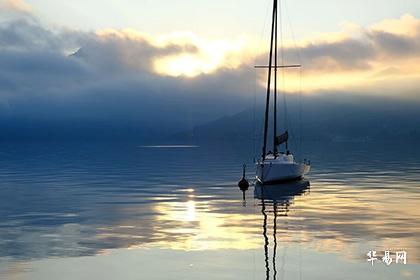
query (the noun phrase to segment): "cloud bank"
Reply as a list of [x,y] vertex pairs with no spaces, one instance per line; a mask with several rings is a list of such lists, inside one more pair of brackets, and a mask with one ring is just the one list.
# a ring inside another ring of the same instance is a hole
[[67,130],[71,132],[73,127],[86,125],[85,130],[100,126],[109,131],[123,127],[128,131],[144,136],[156,134],[163,131],[169,133],[207,121],[232,111],[240,111],[249,101],[240,94],[247,91],[249,85],[242,82],[252,77],[252,72],[238,69],[231,70],[227,69],[190,79],[184,76],[174,77],[157,73],[153,65],[157,59],[182,53],[197,53],[197,46],[187,42],[162,43],[158,45],[146,36],[128,31],[106,31],[86,33],[69,30],[51,30],[43,26],[34,16],[25,14],[20,17],[3,22],[0,26],[0,119],[3,124],[3,139],[14,128],[27,131],[33,123],[42,122],[51,124],[49,129],[63,128],[68,124]]
[[[409,95],[413,97],[418,96],[418,83],[420,79],[420,70],[419,66],[420,60],[420,20],[408,14],[398,19],[387,19],[367,27],[359,26],[353,23],[344,23],[340,32],[328,34],[317,34],[314,38],[293,42],[287,42],[284,51],[284,59],[285,63],[299,62],[303,64],[303,71],[305,79],[303,90],[311,92],[318,91],[339,90],[361,92],[368,94]],[[296,72],[290,71],[284,73],[288,79],[285,87],[292,92],[300,88],[300,81]],[[258,59],[261,61],[266,60],[265,53]]]

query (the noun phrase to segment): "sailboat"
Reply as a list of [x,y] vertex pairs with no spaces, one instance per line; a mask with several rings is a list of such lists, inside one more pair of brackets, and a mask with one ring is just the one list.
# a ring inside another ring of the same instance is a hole
[[[293,68],[300,67],[300,65],[278,65],[278,10],[278,0],[274,0],[272,16],[269,62],[268,66],[256,66],[254,67],[268,69],[268,76],[266,96],[264,122],[264,139],[261,158],[256,163],[256,179],[263,184],[271,184],[280,182],[300,179],[310,171],[310,162],[306,160],[299,162],[295,161],[294,157],[288,148],[289,134],[288,130],[278,136],[277,127],[277,73],[279,68]],[[273,93],[274,98],[273,129],[273,151],[267,152],[268,132],[270,100],[272,89],[272,79],[274,76]],[[285,151],[281,153],[280,148],[285,143]]]

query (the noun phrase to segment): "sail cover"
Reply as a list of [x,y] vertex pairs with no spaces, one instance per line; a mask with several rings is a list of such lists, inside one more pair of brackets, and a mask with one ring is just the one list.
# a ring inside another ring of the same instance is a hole
[[285,133],[281,134],[281,135],[276,137],[275,141],[275,145],[277,146],[282,144],[288,141],[289,135],[287,130]]

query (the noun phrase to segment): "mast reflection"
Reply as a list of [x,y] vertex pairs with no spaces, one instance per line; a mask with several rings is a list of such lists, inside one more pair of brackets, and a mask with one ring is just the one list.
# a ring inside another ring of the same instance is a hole
[[[260,200],[261,212],[263,216],[263,231],[264,243],[265,263],[266,279],[269,280],[270,278],[269,249],[269,240],[267,227],[269,214],[273,212],[273,255],[272,259],[273,275],[274,280],[277,278],[276,258],[277,250],[277,220],[278,216],[287,216],[290,210],[290,206],[293,202],[295,196],[299,196],[309,192],[310,182],[305,180],[287,183],[272,185],[264,185],[257,183],[254,190],[254,197]],[[281,266],[284,267],[284,262]]]

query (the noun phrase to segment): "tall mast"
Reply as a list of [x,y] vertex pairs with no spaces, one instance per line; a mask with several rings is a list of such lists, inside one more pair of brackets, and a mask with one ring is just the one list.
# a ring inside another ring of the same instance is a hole
[[[278,52],[277,54],[278,48],[277,44],[278,38],[278,10],[276,6],[275,21],[275,51],[274,57],[275,61],[274,74],[274,120],[273,143],[273,147],[274,157],[277,157],[277,147],[276,143],[277,133],[277,79],[278,59]],[[276,4],[277,7],[277,0],[275,0]]]
[[277,0],[274,0],[273,6],[272,23],[271,31],[270,50],[269,58],[268,75],[267,89],[266,98],[265,117],[264,132],[264,142],[263,146],[262,159],[264,160],[266,156],[267,144],[268,127],[269,109],[270,98],[271,76],[272,62],[273,50],[274,32],[277,13]]

